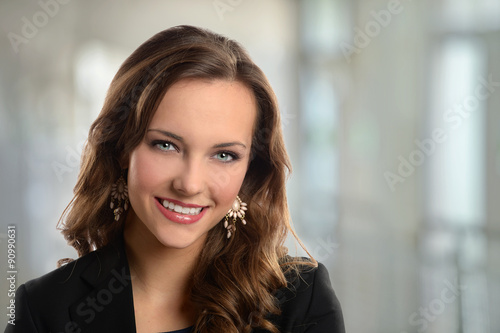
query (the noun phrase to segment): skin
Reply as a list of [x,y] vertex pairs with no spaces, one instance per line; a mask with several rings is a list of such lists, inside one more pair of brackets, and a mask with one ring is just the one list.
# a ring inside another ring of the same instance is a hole
[[[131,208],[127,216],[124,235],[131,272],[137,332],[162,332],[181,329],[194,324],[198,309],[189,302],[189,281],[196,259],[205,243],[207,232],[221,221],[230,208],[239,192],[249,164],[253,130],[257,111],[255,99],[250,89],[240,82],[219,80],[211,81],[190,79],[177,82],[167,91],[154,115],[144,139],[132,152],[123,167],[128,169],[128,186]],[[158,197],[176,200],[185,204],[203,206],[203,216],[195,223],[183,224],[167,219],[158,207],[157,202]]]

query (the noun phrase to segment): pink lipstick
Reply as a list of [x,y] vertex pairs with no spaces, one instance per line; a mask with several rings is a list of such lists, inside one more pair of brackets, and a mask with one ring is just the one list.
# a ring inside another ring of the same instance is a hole
[[160,198],[156,198],[155,203],[158,208],[163,215],[169,220],[176,223],[183,224],[191,224],[196,222],[200,220],[204,215],[206,211],[206,207],[192,204],[186,204],[176,200]]

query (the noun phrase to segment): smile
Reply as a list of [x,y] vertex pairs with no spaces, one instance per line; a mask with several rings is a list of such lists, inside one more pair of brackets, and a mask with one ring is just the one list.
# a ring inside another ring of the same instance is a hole
[[205,214],[207,210],[206,207],[190,204],[183,203],[175,200],[169,200],[161,198],[156,198],[155,203],[158,208],[165,218],[173,222],[183,224],[191,224],[196,222],[200,220]]
[[174,212],[186,215],[196,215],[200,214],[203,208],[204,207],[184,207],[178,204],[174,204],[173,202],[169,202],[168,200],[161,200],[160,198],[160,203],[167,209]]

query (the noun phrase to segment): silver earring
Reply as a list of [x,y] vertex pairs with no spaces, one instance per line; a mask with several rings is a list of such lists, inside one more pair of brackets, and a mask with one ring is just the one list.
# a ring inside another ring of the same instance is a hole
[[[228,212],[225,216],[224,226],[227,230],[227,238],[230,238],[232,234],[234,234],[236,230],[236,225],[237,218],[240,218],[243,225],[246,225],[245,217],[245,213],[247,210],[247,204],[244,202],[237,196],[231,207]],[[232,218],[231,223],[228,219]]]
[[[111,198],[110,207],[113,211],[115,221],[119,220],[122,213],[128,209],[129,202],[128,195],[128,186],[122,174],[119,179],[112,185],[111,192]],[[123,201],[123,208],[121,206]]]

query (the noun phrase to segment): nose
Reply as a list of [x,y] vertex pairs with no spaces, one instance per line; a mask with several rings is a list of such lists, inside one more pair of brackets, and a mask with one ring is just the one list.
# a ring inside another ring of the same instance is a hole
[[186,160],[178,175],[177,175],[173,181],[173,186],[175,190],[185,196],[193,196],[200,193],[205,189],[206,183],[205,174],[202,161],[192,160]]

